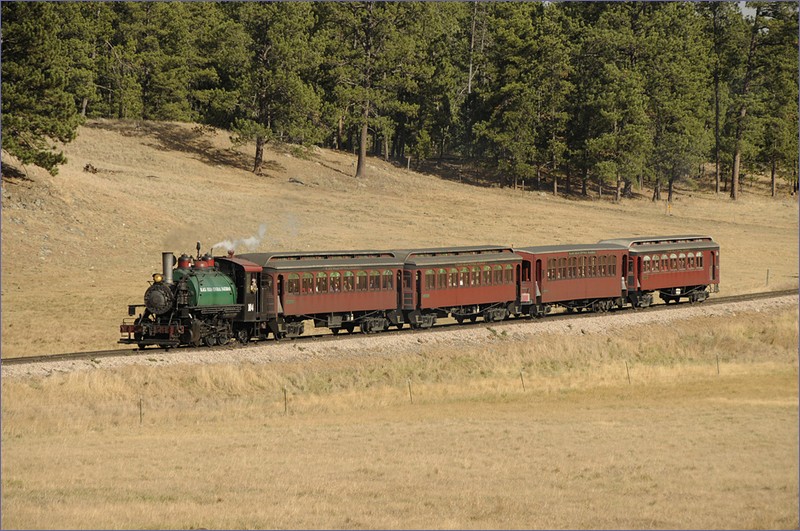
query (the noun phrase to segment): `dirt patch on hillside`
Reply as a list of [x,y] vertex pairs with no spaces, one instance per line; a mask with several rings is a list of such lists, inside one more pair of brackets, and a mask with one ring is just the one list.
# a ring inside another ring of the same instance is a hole
[[159,269],[160,251],[192,252],[198,240],[205,250],[220,242],[262,234],[258,246],[243,251],[371,248],[484,244],[529,245],[581,242],[646,233],[709,233],[722,245],[722,292],[730,294],[763,290],[769,269],[769,287],[776,289],[797,286],[798,216],[796,200],[788,196],[776,199],[747,194],[737,203],[703,192],[680,195],[671,208],[645,200],[624,200],[617,204],[604,201],[574,201],[539,192],[473,186],[425,174],[411,172],[378,159],[368,160],[366,178],[354,179],[356,156],[324,149],[267,148],[263,174],[255,175],[250,171],[253,146],[233,147],[227,132],[191,124],[95,120],[80,129],[77,139],[63,148],[69,160],[56,177],[4,157],[2,192],[2,357],[6,357],[114,347],[127,304],[140,302],[151,274]]

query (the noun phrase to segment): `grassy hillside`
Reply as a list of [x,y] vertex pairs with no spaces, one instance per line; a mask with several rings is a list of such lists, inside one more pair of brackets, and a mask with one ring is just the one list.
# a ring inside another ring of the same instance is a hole
[[611,334],[576,335],[542,334],[529,343],[507,341],[460,348],[431,344],[414,356],[397,353],[310,360],[298,363],[138,366],[5,380],[2,387],[3,528],[328,529],[491,529],[579,528],[796,529],[798,524],[797,313],[792,310],[652,325]]
[[[157,356],[137,364],[34,376],[2,377],[2,528],[791,528],[798,527],[798,453],[797,310],[785,306],[707,317],[567,333],[543,332],[521,339],[499,333],[493,341],[425,342],[413,334],[415,348],[387,344],[362,352],[342,347],[329,355],[265,363],[188,363],[160,366]],[[254,236],[258,251],[494,243],[520,245],[591,241],[630,234],[704,232],[722,243],[722,292],[737,293],[763,290],[769,268],[771,289],[797,285],[798,212],[794,198],[771,199],[753,192],[736,203],[697,191],[680,193],[671,211],[647,200],[604,201],[555,198],[546,194],[473,186],[371,160],[367,179],[353,179],[354,156],[327,151],[269,151],[265,175],[250,174],[250,149],[232,150],[226,133],[184,124],[90,122],[66,149],[70,161],[56,178],[36,171],[3,178],[2,291],[2,356],[14,356],[114,346],[127,303],[139,302],[164,249],[179,253]],[[288,341],[274,347],[301,351],[303,345]]]
[[[538,192],[471,186],[431,175],[413,173],[376,159],[368,161],[368,178],[354,179],[355,156],[316,148],[309,155],[293,148],[267,151],[264,175],[250,173],[252,146],[233,149],[226,132],[179,123],[90,121],[64,150],[70,161],[55,178],[29,167],[24,178],[8,157],[4,159],[2,230],[2,353],[3,357],[114,347],[127,303],[139,303],[151,274],[160,268],[160,251],[194,252],[195,242],[201,241],[205,250],[218,243],[256,236],[260,243],[250,249],[240,245],[238,250],[286,250],[482,244],[486,243],[526,245],[595,241],[616,236],[659,233],[711,233],[722,245],[721,289],[725,294],[763,290],[769,268],[770,288],[797,286],[798,212],[796,200],[787,196],[775,200],[753,192],[737,202],[698,191],[680,193],[672,208],[645,199],[625,200],[617,204],[604,200],[569,200]],[[97,172],[84,171],[90,164]]]

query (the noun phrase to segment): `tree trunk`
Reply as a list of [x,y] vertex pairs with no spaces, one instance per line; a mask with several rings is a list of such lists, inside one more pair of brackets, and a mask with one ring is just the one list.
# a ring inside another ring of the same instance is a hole
[[672,203],[673,202],[674,190],[674,176],[670,176],[668,183],[668,200],[667,198],[668,203]]
[[554,173],[553,178],[553,195],[557,195],[558,193],[558,180],[556,175]]
[[718,16],[718,12],[715,4],[711,4],[713,11],[714,37],[714,45],[716,57],[714,72],[714,90],[715,112],[715,193],[720,194],[720,158],[719,154],[720,150],[720,113],[719,90],[720,83],[719,66],[720,57],[718,31],[719,33]]
[[336,136],[336,142],[335,149],[339,150],[343,149],[344,124],[343,115],[339,115],[338,124]]
[[365,176],[365,162],[367,150],[367,143],[369,131],[368,128],[369,102],[365,102],[362,120],[362,124],[358,157],[357,162],[357,168],[355,176],[357,178]]
[[254,164],[253,173],[257,174],[261,174],[263,163],[263,154],[265,142],[265,138],[262,136],[257,136],[256,141],[256,145],[255,160]]
[[565,175],[566,183],[566,193],[567,195],[571,195],[571,180],[570,175],[568,172],[566,176]]
[[660,177],[657,177],[655,183],[654,192],[652,200],[653,202],[662,200],[661,199],[660,182]]
[[586,197],[587,195],[588,170],[588,168],[584,168],[582,179],[582,196]]
[[473,59],[475,39],[476,20],[477,16],[478,3],[476,1],[473,6],[473,10],[470,41],[469,62],[468,84],[467,89],[467,95],[472,93],[473,65]]
[[776,196],[776,161],[773,157],[771,168],[771,196],[774,197]]
[[615,202],[619,202],[621,197],[621,181],[619,177],[617,177],[615,191]]
[[384,139],[383,146],[383,157],[385,161],[389,160],[389,149],[390,144],[388,135],[385,135],[383,141]]
[[739,194],[739,177],[741,158],[741,145],[744,132],[747,109],[745,99],[748,93],[753,74],[752,62],[757,46],[757,42],[759,31],[758,22],[762,7],[758,6],[756,10],[746,66],[744,82],[740,96],[742,101],[737,122],[734,147],[733,168],[731,179],[731,191],[730,195],[731,199],[736,200]]
[[538,191],[542,190],[541,189],[541,169],[539,165],[537,165],[536,170],[536,186]]
[[[733,165],[731,179],[730,197],[734,200],[738,199],[739,193],[739,179],[741,156],[741,151],[740,140],[738,140],[735,147]],[[743,107],[742,112],[746,111]]]

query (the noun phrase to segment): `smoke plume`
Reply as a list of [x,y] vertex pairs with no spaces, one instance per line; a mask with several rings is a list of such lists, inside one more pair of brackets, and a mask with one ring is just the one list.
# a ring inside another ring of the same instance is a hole
[[239,248],[243,247],[249,250],[252,250],[258,247],[265,236],[267,232],[267,224],[260,224],[257,234],[246,238],[231,240],[225,240],[214,244],[212,248],[219,249],[223,249],[224,251],[233,250],[236,252]]

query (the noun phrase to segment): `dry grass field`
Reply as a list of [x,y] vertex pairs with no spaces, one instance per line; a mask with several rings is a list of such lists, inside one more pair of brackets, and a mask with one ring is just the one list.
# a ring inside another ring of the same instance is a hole
[[[539,334],[533,342],[509,338],[459,347],[435,343],[360,356],[328,356],[299,362],[138,365],[2,379],[2,528],[246,528],[798,528],[798,316],[796,306],[776,313],[757,312],[652,324],[615,333]],[[355,156],[324,150],[268,150],[265,175],[249,173],[251,147],[233,148],[225,132],[176,123],[90,121],[65,149],[69,162],[55,178],[28,167],[26,176],[6,175],[14,163],[5,156],[2,189],[2,358],[114,347],[127,304],[139,302],[164,250],[193,253],[196,240],[206,249],[221,241],[262,236],[249,251],[491,244],[525,245],[596,241],[604,238],[653,233],[709,233],[722,245],[722,294],[753,292],[771,289],[798,287],[798,206],[794,197],[767,198],[759,181],[747,181],[742,200],[734,203],[704,191],[682,189],[671,209],[643,198],[620,201],[554,198],[547,193],[471,186],[433,174],[419,174],[370,158],[368,178],[354,180]]]
[[[290,149],[266,152],[266,174],[257,177],[248,171],[252,147],[232,148],[226,132],[177,123],[91,121],[79,131],[78,138],[64,149],[70,161],[55,178],[29,167],[28,178],[3,178],[2,223],[2,357],[113,348],[128,304],[140,302],[152,273],[160,269],[160,252],[194,253],[195,242],[201,241],[205,250],[218,242],[247,238],[265,231],[255,250],[347,249],[482,244],[486,243],[524,245],[584,242],[636,234],[709,233],[722,245],[722,293],[729,294],[764,290],[769,269],[769,287],[776,289],[798,286],[798,208],[796,200],[785,194],[776,200],[763,196],[763,189],[747,180],[742,199],[737,203],[704,191],[680,192],[669,214],[665,204],[640,199],[619,202],[555,198],[543,192],[469,186],[430,175],[413,173],[376,159],[369,159],[369,177],[354,180],[355,156],[319,149],[307,154]],[[83,171],[90,163],[98,173]]]
[[[2,382],[3,528],[690,528],[792,529],[798,526],[798,434],[797,313],[792,308],[777,315],[756,314],[660,325],[612,336],[542,336],[540,342],[458,350],[433,346],[421,355],[387,355],[285,364],[151,367],[140,366]],[[289,412],[285,415],[282,388],[287,388]],[[624,363],[629,363],[631,382],[627,381]]]

